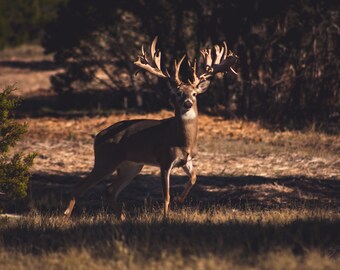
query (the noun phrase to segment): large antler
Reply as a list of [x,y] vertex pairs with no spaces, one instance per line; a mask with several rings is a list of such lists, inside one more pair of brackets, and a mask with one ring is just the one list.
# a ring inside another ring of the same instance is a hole
[[184,55],[181,60],[177,63],[175,60],[175,72],[174,77],[169,74],[167,70],[164,73],[161,68],[161,53],[157,48],[156,50],[156,45],[158,37],[156,36],[153,41],[151,45],[150,51],[151,55],[151,60],[149,61],[142,45],[141,54],[141,55],[138,56],[138,60],[133,64],[135,64],[140,68],[145,70],[159,77],[166,78],[175,81],[177,85],[181,85],[183,83],[180,79],[179,77],[179,73],[180,67],[185,57]]
[[216,56],[213,62],[212,53],[212,49],[204,49],[200,51],[203,56],[205,61],[205,72],[199,76],[197,75],[196,70],[196,60],[192,68],[193,76],[193,81],[191,82],[193,85],[197,85],[203,81],[210,79],[211,77],[220,72],[227,72],[231,71],[233,73],[237,75],[236,71],[232,67],[237,61],[238,57],[228,50],[227,46],[225,42],[222,42],[224,46],[220,46],[216,45],[214,47]]

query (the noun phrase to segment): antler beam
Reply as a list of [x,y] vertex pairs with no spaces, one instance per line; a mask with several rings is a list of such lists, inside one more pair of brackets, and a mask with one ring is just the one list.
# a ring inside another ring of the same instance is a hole
[[[166,78],[167,78],[173,81],[178,85],[184,84],[183,83],[179,76],[179,71],[182,63],[185,57],[185,55],[183,56],[181,60],[177,63],[176,59],[174,65],[174,67],[175,71],[173,76],[170,75],[167,70],[163,71],[162,72],[161,65],[161,53],[160,51],[156,49],[156,45],[158,37],[156,36],[153,41],[150,48],[150,55],[151,59],[150,62],[144,50],[144,48],[142,45],[141,53],[142,54],[138,56],[138,60],[133,63],[138,66],[141,69],[143,69],[159,77]],[[138,69],[137,74],[139,71]]]
[[144,48],[142,45],[141,53],[142,54],[138,56],[138,60],[133,63],[142,69],[143,69],[159,77],[168,78],[169,76],[168,72],[164,73],[161,69],[161,52],[158,50],[156,50],[156,45],[158,37],[156,36],[153,41],[151,45],[150,54],[151,52],[151,61],[149,61],[144,50]]
[[213,61],[212,50],[210,49],[205,49],[201,50],[201,55],[202,53],[205,63],[205,72],[199,76],[197,75],[196,70],[196,60],[192,70],[194,80],[190,83],[197,85],[201,82],[207,80],[216,74],[222,72],[226,72],[230,71],[237,75],[236,71],[232,67],[237,61],[238,57],[228,50],[227,46],[224,41],[222,46],[215,45],[214,48],[216,57]]

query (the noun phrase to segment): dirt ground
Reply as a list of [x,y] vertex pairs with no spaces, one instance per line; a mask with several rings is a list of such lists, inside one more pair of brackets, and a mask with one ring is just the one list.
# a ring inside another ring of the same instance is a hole
[[[240,120],[228,120],[217,116],[199,115],[199,154],[194,163],[198,176],[197,184],[189,196],[189,200],[198,201],[203,199],[212,202],[230,203],[235,205],[241,202],[253,202],[265,206],[273,205],[287,207],[293,202],[310,203],[340,207],[340,181],[340,136],[314,132],[313,128],[303,131],[275,131],[265,128],[259,123]],[[173,113],[166,110],[158,113],[142,114],[118,111],[114,111],[107,115],[80,116],[74,117],[64,116],[32,116],[33,114],[22,115],[17,121],[28,124],[28,133],[13,151],[38,152],[32,172],[31,196],[41,202],[47,200],[51,202],[51,197],[61,197],[68,192],[73,184],[90,171],[93,163],[93,136],[102,129],[120,120],[142,118],[161,118],[170,117]],[[57,97],[50,87],[49,76],[61,70],[52,61],[51,56],[43,56],[41,48],[34,46],[25,46],[14,51],[8,50],[0,54],[0,84],[2,88],[10,84],[17,83],[16,95],[28,99],[34,97],[43,101],[53,102]],[[144,202],[146,198],[161,200],[161,192],[158,168],[145,166],[141,174],[122,194],[122,200]],[[174,194],[179,193],[186,180],[182,171],[176,168],[173,174],[172,188]],[[95,189],[93,194],[103,194],[105,187],[111,180],[98,186],[99,191]],[[94,195],[93,199],[99,204],[102,195]],[[46,194],[43,200],[41,194]]]

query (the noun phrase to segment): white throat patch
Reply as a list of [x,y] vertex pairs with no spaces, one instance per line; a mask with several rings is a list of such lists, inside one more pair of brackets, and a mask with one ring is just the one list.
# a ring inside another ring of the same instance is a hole
[[196,114],[194,108],[192,108],[186,112],[185,113],[181,115],[181,118],[184,120],[188,120],[196,118]]

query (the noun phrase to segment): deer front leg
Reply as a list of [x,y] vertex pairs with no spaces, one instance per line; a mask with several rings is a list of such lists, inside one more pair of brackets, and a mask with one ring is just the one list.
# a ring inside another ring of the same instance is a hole
[[181,203],[183,203],[191,189],[195,183],[196,181],[196,174],[193,168],[192,160],[190,160],[182,167],[185,172],[189,178],[188,182],[185,184],[184,189],[184,190],[180,196],[175,197],[175,201]]
[[168,209],[170,201],[170,176],[173,163],[167,168],[161,168],[162,187],[164,202],[164,218],[166,218],[168,214]]

